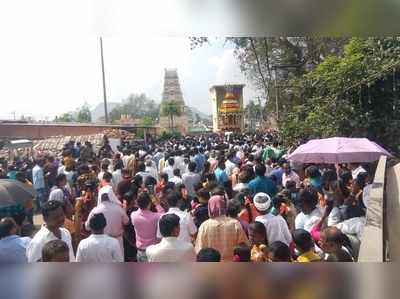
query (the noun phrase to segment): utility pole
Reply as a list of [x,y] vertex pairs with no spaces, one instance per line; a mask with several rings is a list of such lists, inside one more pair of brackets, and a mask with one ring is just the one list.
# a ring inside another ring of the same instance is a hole
[[277,125],[279,122],[279,93],[277,79],[277,68],[275,65],[274,69],[275,73],[274,79],[275,85],[275,90],[276,112],[276,117]]
[[101,58],[102,72],[103,88],[104,106],[105,119],[105,123],[108,123],[108,115],[107,106],[106,89],[105,76],[104,63],[103,52],[103,48],[102,37],[100,37],[100,42]]

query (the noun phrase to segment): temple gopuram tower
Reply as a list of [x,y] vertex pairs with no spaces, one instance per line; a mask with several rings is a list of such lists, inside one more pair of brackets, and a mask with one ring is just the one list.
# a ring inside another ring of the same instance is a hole
[[[178,76],[177,69],[165,69],[164,84],[161,103],[168,101],[173,101],[177,103],[180,112],[180,116],[174,116],[174,130],[179,132],[182,134],[187,134],[189,125],[187,117],[185,112],[185,105],[180,85]],[[168,130],[170,125],[169,121],[170,121],[169,117],[163,115],[160,109],[160,119],[159,124],[162,131]]]
[[211,87],[210,91],[212,99],[213,125],[213,132],[240,132],[244,129],[243,102],[243,92],[244,84],[232,84],[230,85],[216,85]]

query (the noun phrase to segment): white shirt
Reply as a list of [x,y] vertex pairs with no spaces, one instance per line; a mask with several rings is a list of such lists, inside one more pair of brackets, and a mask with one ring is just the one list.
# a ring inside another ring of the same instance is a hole
[[113,186],[117,187],[119,183],[122,179],[121,169],[119,169],[115,171],[112,174],[112,182]]
[[174,168],[171,166],[169,165],[165,167],[164,166],[163,173],[167,173],[168,174],[168,178],[170,179],[174,176],[173,173]]
[[[265,176],[270,176],[272,172],[274,169],[274,168],[267,164],[265,164],[266,169]],[[255,171],[255,166],[254,169]]]
[[103,176],[105,172],[104,171],[100,171],[102,172],[99,172],[98,177],[98,179],[100,182],[103,181]]
[[283,217],[279,215],[276,216],[269,213],[268,214],[255,217],[255,221],[263,223],[266,228],[267,233],[267,237],[269,245],[276,241],[280,241],[284,243],[289,246],[292,240],[292,237],[287,224]]
[[115,238],[121,237],[123,233],[123,225],[127,225],[129,222],[129,218],[124,209],[119,205],[109,201],[105,201],[100,204],[94,208],[92,210],[89,214],[88,218],[85,224],[85,226],[88,231],[90,230],[89,223],[90,219],[93,214],[103,213],[106,219],[107,224],[104,230],[104,233]]
[[127,168],[128,162],[128,161],[130,157],[129,155],[125,155],[120,159],[122,159],[124,167],[125,168]]
[[311,213],[307,215],[302,212],[297,215],[295,221],[295,228],[298,229],[304,229],[310,232],[315,224],[317,224],[321,219],[323,215],[321,211],[317,206]]
[[92,263],[101,263],[122,262],[124,261],[120,245],[118,240],[109,236],[105,234],[91,234],[88,238],[81,240],[78,247],[76,260],[77,262]]
[[158,180],[158,173],[156,168],[152,166],[148,167],[150,166],[146,166],[146,167],[145,171],[149,173],[151,176],[157,180]]
[[344,211],[346,208],[346,206],[342,206],[338,207],[333,207],[333,208],[328,217],[327,225],[329,226],[333,226],[341,222],[344,217]]
[[357,169],[352,170],[352,176],[354,180],[355,180],[360,173],[364,173],[367,172],[361,165],[356,168]]
[[[178,238],[180,240],[191,243],[193,241],[192,240],[191,236],[195,234],[197,232],[197,228],[194,222],[193,218],[190,213],[183,211],[176,207],[171,207],[166,214],[173,214],[177,215],[180,219],[180,232]],[[162,236],[160,232],[159,226],[158,224],[157,231],[157,237],[161,240]]]
[[141,172],[137,172],[136,175],[140,175],[141,176],[143,180],[143,185],[145,182],[147,177],[151,176],[151,174],[149,172],[145,171],[139,171]]
[[346,220],[336,225],[337,228],[341,230],[344,234],[348,234],[355,235],[361,240],[361,238],[366,222],[366,218],[364,217],[355,217]]
[[190,171],[188,169],[188,164],[186,164],[183,162],[179,165],[180,173],[182,176]]
[[68,185],[70,189],[71,188],[73,187],[73,182],[74,184],[73,180],[75,173],[75,171],[68,171],[64,170],[64,173],[67,179],[67,187]]
[[59,175],[60,174],[64,174],[65,168],[65,167],[66,166],[62,165],[58,167],[57,174]]
[[162,238],[161,243],[154,245],[150,245],[146,250],[146,254],[149,262],[195,262],[195,253],[194,248],[192,244],[184,241],[179,240],[175,237]]
[[156,169],[158,166],[158,164],[160,160],[164,157],[163,153],[160,151],[158,151],[153,157],[155,163]]
[[169,182],[173,182],[175,185],[178,184],[182,184],[183,181],[181,180],[183,179],[177,176],[173,176],[173,177],[169,179]]
[[141,158],[146,155],[146,152],[142,150],[139,150],[139,157]]
[[294,181],[296,184],[296,188],[299,188],[300,186],[300,179],[298,175],[298,174],[293,171],[292,171],[288,174],[285,173],[285,171],[282,175],[282,184],[285,188],[287,182],[290,181]]
[[188,195],[193,196],[195,196],[196,195],[194,187],[199,183],[201,182],[201,178],[199,174],[191,172],[189,172],[182,175],[182,180],[188,192]]
[[236,157],[241,160],[244,158],[244,152],[240,150],[238,150],[236,154]]
[[174,159],[175,163],[174,164],[175,167],[173,168],[180,168],[183,163],[184,165],[184,158],[181,156],[175,156]]
[[53,187],[50,192],[48,200],[49,201],[55,200],[60,202],[63,203],[64,203],[64,193],[62,189],[55,187]]
[[241,191],[246,189],[248,188],[248,184],[242,183],[237,184],[234,188],[233,186],[233,191],[237,192],[241,192]]
[[[29,263],[38,262],[42,257],[42,250],[45,244],[46,244],[50,241],[58,239],[51,231],[49,231],[45,225],[42,225],[39,231],[35,235],[32,240],[29,244],[26,252],[27,258]],[[74,254],[71,240],[71,236],[68,230],[64,228],[60,228],[61,234],[61,240],[67,244],[69,248],[69,254],[70,262],[76,261]]]
[[225,171],[228,176],[231,176],[233,171],[233,169],[237,167],[237,165],[229,160],[228,159],[225,163]]

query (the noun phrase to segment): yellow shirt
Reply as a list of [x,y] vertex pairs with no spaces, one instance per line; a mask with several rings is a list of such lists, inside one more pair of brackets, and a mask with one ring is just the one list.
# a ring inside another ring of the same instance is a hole
[[226,261],[231,262],[233,259],[233,251],[235,246],[241,243],[250,244],[239,221],[235,219],[225,216],[219,216],[219,217],[206,220],[199,228],[198,234],[196,239],[195,248],[197,253],[203,248],[209,247],[218,250],[221,255],[221,261]]
[[321,257],[318,255],[312,250],[311,250],[302,254],[298,257],[296,261],[301,263],[308,262],[313,262],[321,260]]

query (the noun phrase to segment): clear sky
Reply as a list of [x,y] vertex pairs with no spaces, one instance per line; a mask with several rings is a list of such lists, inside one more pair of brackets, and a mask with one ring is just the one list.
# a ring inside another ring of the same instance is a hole
[[[207,114],[211,113],[209,87],[214,84],[239,83],[248,83],[241,73],[237,62],[233,55],[233,49],[224,44],[224,38],[216,39],[212,44],[191,50],[189,38],[185,37],[166,37],[146,31],[136,34],[120,31],[115,35],[112,29],[116,21],[119,29],[134,25],[123,21],[128,19],[127,12],[120,10],[112,12],[119,17],[108,18],[106,27],[102,18],[87,18],[86,13],[106,16],[113,11],[108,5],[100,6],[81,5],[74,1],[79,9],[73,18],[68,18],[70,12],[75,7],[53,7],[52,1],[46,1],[46,6],[40,11],[40,2],[32,1],[24,2],[23,11],[17,4],[19,0],[0,4],[0,119],[13,118],[14,111],[18,119],[22,115],[34,117],[38,119],[52,119],[55,115],[74,110],[85,102],[94,107],[103,100],[99,42],[99,36],[104,34],[103,40],[108,102],[118,102],[132,93],[144,93],[157,102],[161,101],[164,68],[170,67],[177,68],[185,101],[188,106],[192,106]],[[244,90],[245,101],[255,96],[249,84]],[[137,15],[132,15],[132,19],[146,21]],[[52,15],[46,13],[52,7]]]

